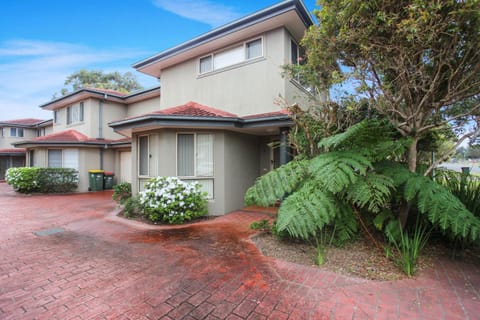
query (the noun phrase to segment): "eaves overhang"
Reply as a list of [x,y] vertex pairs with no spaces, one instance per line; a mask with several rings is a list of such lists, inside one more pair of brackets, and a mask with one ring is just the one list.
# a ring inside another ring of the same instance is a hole
[[128,142],[113,142],[107,141],[103,142],[99,141],[91,142],[87,141],[83,142],[73,141],[23,141],[21,142],[13,143],[14,147],[32,148],[30,147],[46,146],[61,147],[59,146],[68,147],[96,147],[107,148],[115,146],[128,146],[132,143]]
[[[286,0],[240,19],[234,21],[197,37],[138,62],[131,66],[139,71],[156,77],[160,77],[160,72],[159,70],[177,63],[191,58],[196,55],[203,54],[201,47],[207,46],[209,44],[218,41],[218,45],[225,45],[226,43],[220,42],[221,39],[230,39],[233,34],[238,33],[245,37],[249,35],[253,32],[260,33],[280,27],[285,26],[284,22],[293,20],[289,13],[293,13],[295,16],[296,25],[302,25],[302,31],[315,23],[301,0]],[[284,15],[286,20],[278,18]],[[252,32],[248,32],[251,28]],[[273,23],[266,23],[269,21]]]
[[82,88],[46,103],[39,106],[39,107],[46,110],[55,110],[74,103],[90,98],[95,98],[104,101],[109,101],[127,104],[133,103],[159,95],[160,95],[160,86],[156,86],[151,88],[136,91],[126,95],[115,94],[109,91],[96,90],[95,88]]
[[274,116],[258,118],[249,118],[249,119],[229,117],[197,117],[189,116],[167,115],[162,115],[152,114],[130,119],[113,122],[108,125],[117,132],[134,131],[140,131],[144,128],[154,129],[157,128],[192,128],[194,129],[209,128],[240,131],[243,129],[247,129],[267,127],[288,127],[293,125],[293,120],[287,115]]

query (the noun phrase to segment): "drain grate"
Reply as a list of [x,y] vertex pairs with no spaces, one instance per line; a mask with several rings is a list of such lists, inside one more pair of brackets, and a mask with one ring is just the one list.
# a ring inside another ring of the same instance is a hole
[[46,229],[34,232],[35,235],[40,236],[46,236],[55,234],[64,232],[65,230],[62,228],[48,228],[50,229]]

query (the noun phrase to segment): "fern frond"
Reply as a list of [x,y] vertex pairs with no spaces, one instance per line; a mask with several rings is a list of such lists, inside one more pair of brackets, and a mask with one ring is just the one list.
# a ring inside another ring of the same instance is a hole
[[352,207],[350,205],[337,201],[337,213],[335,217],[334,223],[335,227],[335,244],[340,246],[344,244],[349,241],[353,240],[357,233],[359,229],[357,220],[354,215],[352,211]]
[[352,126],[342,133],[322,139],[318,144],[319,148],[323,148],[328,151],[343,150],[353,150],[367,157],[372,161],[380,161],[388,158],[392,156],[397,156],[403,154],[407,146],[407,140],[394,137],[398,134],[394,128],[389,122],[373,120],[365,120]]
[[317,231],[332,221],[335,217],[338,211],[335,200],[332,194],[328,192],[323,192],[320,186],[313,180],[309,180],[293,194],[287,197],[282,203],[278,212],[277,227],[279,231],[285,230],[293,237],[307,239],[315,235]]
[[407,168],[392,163],[388,170],[388,165],[384,163],[382,168],[377,168],[385,175],[391,177],[396,187],[403,188],[403,197],[413,205],[417,207],[420,213],[424,214],[432,224],[439,226],[443,231],[447,231],[456,237],[468,238],[473,241],[479,241],[480,219],[474,216],[463,204],[459,199],[441,185],[424,176],[410,172]]
[[338,151],[321,154],[310,161],[309,169],[313,177],[321,182],[326,189],[335,194],[341,191],[356,181],[359,175],[365,175],[368,169],[373,167],[372,166],[371,162],[366,158],[358,153],[346,151]]
[[262,206],[269,206],[284,198],[288,195],[295,191],[307,176],[307,168],[308,160],[302,160],[298,161],[292,161],[258,178],[253,186],[248,189],[245,195],[245,201],[246,205],[250,205],[254,204]]
[[371,172],[369,172],[363,179],[359,179],[354,183],[349,186],[345,193],[348,200],[358,207],[374,213],[378,213],[384,208],[391,198],[391,191],[394,187],[393,180],[386,176]]

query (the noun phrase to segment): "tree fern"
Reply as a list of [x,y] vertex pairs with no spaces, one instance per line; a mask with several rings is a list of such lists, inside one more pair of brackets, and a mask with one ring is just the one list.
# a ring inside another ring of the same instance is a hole
[[307,174],[306,166],[308,162],[307,160],[302,160],[300,161],[292,161],[258,178],[254,185],[247,190],[245,197],[245,203],[248,205],[255,204],[263,206],[269,206],[275,204],[277,201],[294,192],[305,179]]
[[409,171],[406,167],[394,164],[387,166],[383,164],[381,169],[377,167],[384,174],[391,177],[396,187],[403,191],[402,197],[415,206],[416,206],[420,213],[425,215],[431,223],[438,226],[445,232],[449,232],[456,237],[468,238],[472,241],[479,241],[480,219],[474,216],[455,196],[442,186],[429,178]]
[[393,180],[387,176],[378,174],[370,171],[363,179],[358,179],[355,183],[351,184],[345,194],[348,200],[353,204],[362,209],[365,209],[371,212],[376,213],[380,212],[390,200],[391,196],[391,192],[394,188]]
[[333,221],[338,211],[337,204],[333,194],[321,190],[319,185],[313,180],[309,180],[299,189],[293,194],[286,198],[283,202],[278,212],[277,227],[279,231],[286,230],[291,236],[304,239],[308,239],[316,234],[317,231]]
[[322,185],[328,190],[333,193],[338,193],[357,180],[358,175],[365,175],[367,171],[372,165],[368,159],[357,153],[346,151],[338,151],[322,154],[311,160],[309,169],[313,177],[321,182]]
[[337,208],[337,213],[334,222],[336,232],[334,241],[336,245],[342,245],[348,241],[352,240],[358,232],[358,224],[356,219],[352,211],[352,207],[347,203],[342,202],[338,200],[336,201]]

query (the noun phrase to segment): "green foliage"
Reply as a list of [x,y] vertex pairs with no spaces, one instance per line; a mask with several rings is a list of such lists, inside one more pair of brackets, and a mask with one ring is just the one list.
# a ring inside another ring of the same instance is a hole
[[350,184],[346,193],[348,200],[356,206],[373,213],[379,213],[391,199],[392,190],[394,190],[393,180],[387,176],[372,172],[368,172],[363,179],[359,179],[354,183]]
[[130,71],[123,74],[116,72],[112,72],[106,73],[100,70],[88,70],[82,69],[76,72],[75,72],[68,76],[64,83],[65,87],[61,91],[61,95],[65,95],[70,92],[89,87],[94,88],[114,90],[124,93],[128,93],[135,90],[144,89],[139,83],[134,75]]
[[143,211],[147,219],[153,222],[163,221],[172,224],[180,224],[201,216],[207,214],[207,194],[201,191],[201,187],[199,183],[187,183],[175,177],[157,177],[149,179],[145,185],[145,189],[139,193],[139,200]]
[[282,200],[286,195],[290,194],[295,190],[296,190],[301,183],[306,177],[307,172],[306,167],[307,161],[292,161],[274,170],[269,172],[261,178],[259,178],[253,187],[247,190],[245,197],[246,205],[256,204],[262,206],[267,206],[274,205],[278,200]]
[[279,231],[286,230],[292,236],[297,238],[308,239],[316,234],[318,230],[322,228],[333,221],[337,210],[336,201],[332,194],[327,191],[323,191],[318,183],[314,180],[308,180],[297,190],[283,201],[279,209],[277,221],[277,227]]
[[140,201],[138,197],[130,197],[123,202],[124,206],[123,215],[127,218],[140,217],[142,209],[141,211],[142,205],[141,207]]
[[396,188],[401,191],[401,196],[417,208],[419,212],[425,216],[433,225],[438,226],[444,233],[449,233],[453,236],[474,241],[478,241],[480,237],[480,219],[476,217],[463,205],[461,201],[445,188],[441,185],[433,181],[429,178],[409,171],[406,167],[399,164],[385,162],[377,166],[377,170],[381,173],[391,178]]
[[22,193],[30,193],[34,192],[43,193],[62,193],[74,191],[78,186],[78,173],[76,170],[68,168],[47,168],[25,167],[17,167],[15,168],[9,168],[6,173],[6,180],[8,184],[12,185],[15,191]]
[[[480,60],[477,55],[480,50],[480,19],[478,13],[480,9],[480,1],[385,0],[343,1],[320,0],[318,4],[321,9],[314,11],[319,24],[310,27],[301,43],[305,50],[304,63],[286,66],[287,74],[294,79],[300,77],[317,92],[334,90],[329,103],[341,105],[356,95],[368,100],[369,110],[387,119],[398,135],[408,138],[409,147],[403,157],[408,162],[411,171],[416,171],[416,166],[426,158],[416,151],[437,150],[438,160],[449,154],[453,144],[431,142],[444,142],[451,138],[445,132],[469,135],[477,128],[468,124],[478,123],[480,100]],[[388,148],[380,149],[377,160],[384,159],[385,151],[390,152]],[[365,140],[368,136],[356,136],[350,129],[350,138]],[[338,150],[334,140],[345,137],[335,136],[329,142]],[[325,117],[325,122],[332,123],[332,117]],[[466,127],[472,128],[472,132],[465,132]],[[366,152],[374,152],[370,147]]]
[[323,189],[325,189],[335,194],[343,190],[348,186],[356,182],[359,175],[364,176],[369,168],[372,166],[371,162],[364,156],[355,152],[347,151],[334,151],[319,155],[310,161],[309,169],[312,175],[316,177],[322,177],[317,181],[321,181]]
[[38,192],[39,188],[38,173],[41,168],[29,167],[16,167],[7,169],[5,177],[7,184],[12,185],[15,191],[22,193],[27,193]]
[[271,228],[270,221],[266,219],[263,219],[259,221],[255,221],[250,224],[250,229],[254,230],[258,230],[270,232],[271,230]]
[[[414,212],[422,215],[433,225],[438,227],[446,234],[472,241],[478,241],[480,237],[480,219],[476,217],[453,195],[446,189],[429,178],[409,171],[406,166],[395,161],[399,151],[403,149],[402,142],[397,142],[401,147],[382,150],[388,146],[392,146],[396,137],[390,126],[375,120],[360,123],[350,128],[346,132],[321,141],[320,147],[330,150],[309,160],[296,160],[259,178],[254,185],[247,191],[246,200],[248,204],[270,205],[281,199],[277,222],[277,231],[286,231],[293,237],[306,240],[316,237],[325,227],[336,227],[335,242],[340,243],[354,238],[358,228],[354,211],[372,218],[372,223],[379,229],[385,231],[392,240],[399,240],[397,217],[400,201],[407,201]],[[386,134],[381,134],[382,130],[386,130]]]
[[468,175],[461,173],[448,170],[436,170],[436,181],[443,186],[459,199],[464,204],[466,208],[476,216],[480,218],[480,179],[478,176]]
[[124,182],[113,186],[114,191],[112,195],[112,199],[117,202],[117,203],[122,205],[132,197],[131,183]]
[[406,275],[411,276],[415,273],[417,261],[420,254],[423,250],[430,236],[430,231],[417,220],[417,222],[413,231],[413,236],[410,238],[408,231],[404,232],[397,221],[395,227],[392,226],[392,229],[399,230],[399,237],[395,236],[390,236],[390,242],[394,245],[398,252],[399,256],[396,260]]

